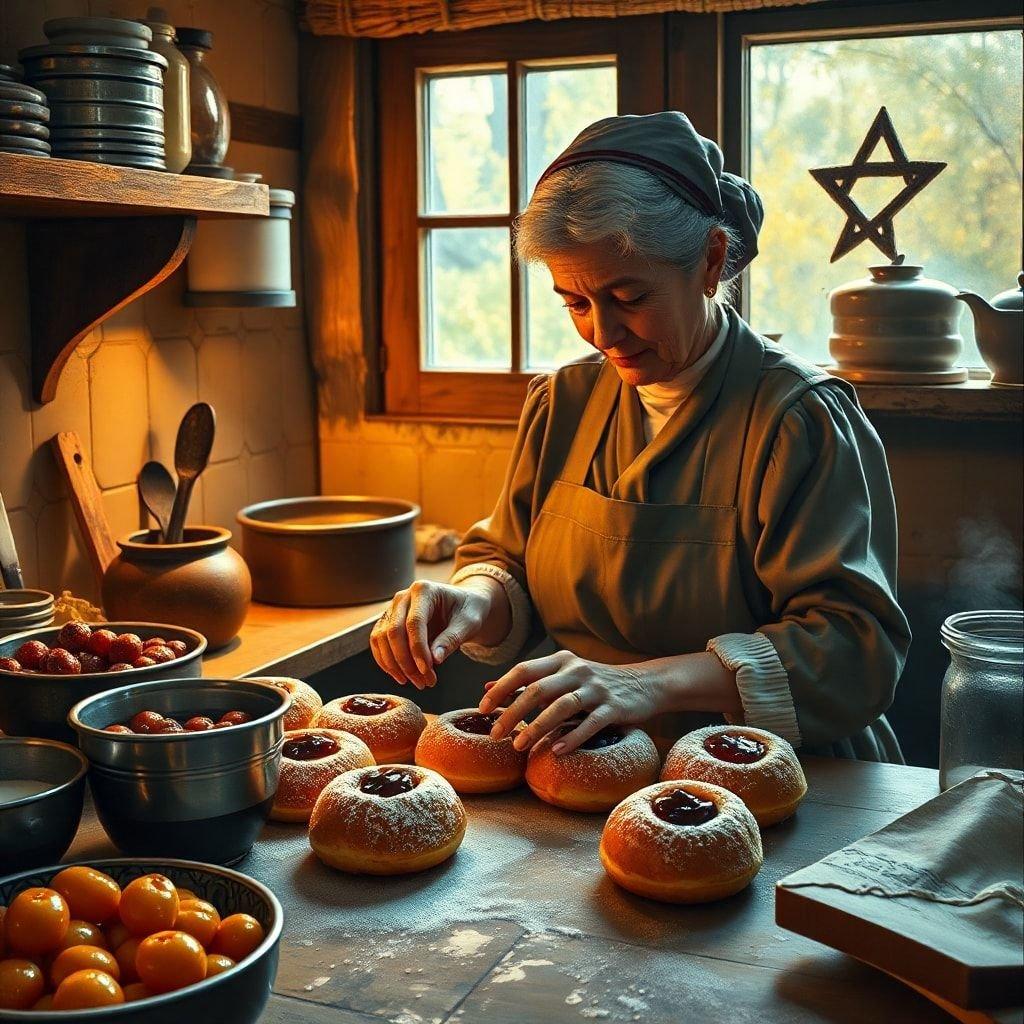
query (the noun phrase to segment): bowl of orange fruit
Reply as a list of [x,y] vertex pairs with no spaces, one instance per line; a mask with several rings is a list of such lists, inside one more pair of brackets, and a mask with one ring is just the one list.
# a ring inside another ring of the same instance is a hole
[[231,869],[188,861],[153,858],[141,860],[110,859],[25,872],[0,880],[0,1021],[147,1024],[181,1024],[190,1020],[216,1021],[220,1024],[253,1024],[262,1012],[276,975],[283,911],[273,892],[258,882]]

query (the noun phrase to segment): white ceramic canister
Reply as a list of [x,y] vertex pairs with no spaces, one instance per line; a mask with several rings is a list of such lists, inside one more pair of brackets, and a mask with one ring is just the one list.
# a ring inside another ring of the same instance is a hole
[[925,278],[921,266],[894,264],[868,267],[871,277],[850,282],[830,292],[830,307],[833,318],[833,331],[829,339],[829,350],[837,365],[832,372],[856,383],[955,383],[967,380],[968,370],[956,365],[964,347],[958,326],[962,310],[955,289],[939,281]]
[[[270,216],[229,219],[203,219],[198,222],[195,237],[187,259],[188,291],[186,302],[193,305],[219,304],[238,305],[295,305],[291,279],[290,227],[295,196],[291,190],[270,188],[269,193]],[[236,295],[236,300],[214,301],[213,295],[227,296]]]
[[153,37],[149,48],[167,58],[168,67],[164,74],[164,97],[165,165],[168,172],[179,173],[190,163],[192,152],[189,84],[190,68],[188,62],[177,46],[174,28],[169,22],[167,12],[157,7],[150,7],[145,24],[151,29]]

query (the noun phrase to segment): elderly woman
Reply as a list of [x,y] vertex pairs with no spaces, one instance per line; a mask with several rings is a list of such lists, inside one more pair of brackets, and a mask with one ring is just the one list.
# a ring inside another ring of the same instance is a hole
[[509,660],[545,631],[561,648],[556,654],[522,662],[487,688],[480,711],[506,706],[491,734],[499,738],[539,710],[514,741],[523,749],[569,718],[580,723],[554,746],[555,753],[568,752],[611,723],[642,723],[663,741],[722,718],[774,731],[804,751],[883,761],[902,760],[898,744],[885,719],[910,641],[909,626],[895,599],[896,531],[894,501],[884,453],[850,386],[762,339],[717,295],[753,259],[763,212],[759,198],[747,181],[722,171],[722,153],[678,112],[605,118],[584,130],[543,175],[517,227],[520,258],[544,262],[578,332],[594,353],[531,382],[502,494],[490,519],[472,527],[458,550],[456,571],[449,585],[420,581],[396,595],[370,638],[375,659],[398,683],[433,686],[436,666],[460,648],[471,657],[496,664]]

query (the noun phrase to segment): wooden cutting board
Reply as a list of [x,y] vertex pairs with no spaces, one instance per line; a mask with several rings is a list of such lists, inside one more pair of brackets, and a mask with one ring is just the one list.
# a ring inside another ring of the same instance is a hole
[[68,431],[56,434],[51,440],[54,456],[67,484],[72,507],[78,524],[82,540],[98,583],[101,583],[106,569],[118,553],[103,505],[101,493],[92,470],[91,465],[76,432]]

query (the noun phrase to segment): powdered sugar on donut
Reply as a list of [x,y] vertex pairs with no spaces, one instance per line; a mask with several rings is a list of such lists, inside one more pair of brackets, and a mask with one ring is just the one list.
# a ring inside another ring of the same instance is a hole
[[[803,773],[792,747],[786,740],[770,732],[746,726],[726,726],[717,725],[694,730],[678,740],[667,755],[661,775],[662,780],[696,778],[725,788],[741,796],[754,785],[763,785],[766,779],[772,789],[784,794],[804,785]],[[704,749],[706,739],[719,734],[739,735],[759,741],[767,748],[766,754],[759,760],[746,764],[723,761]]]
[[[714,862],[722,875],[736,875],[748,870],[752,861],[761,862],[763,855],[760,832],[755,820],[741,799],[724,788],[704,782],[687,780],[656,783],[629,796],[614,809],[609,817],[605,830],[615,829],[629,837],[631,846],[635,844],[653,850],[673,872],[686,875],[695,861],[706,861],[707,851],[712,849]],[[680,788],[715,804],[718,813],[708,821],[698,825],[678,826],[660,819],[652,808],[652,801],[659,796],[669,794]]]
[[[428,769],[403,765],[385,765],[358,769],[347,772],[330,782],[317,799],[310,822],[311,832],[321,824],[345,838],[346,843],[357,846],[365,852],[383,854],[390,852],[414,855],[435,849],[447,842],[460,828],[466,814],[461,801],[448,782],[438,774]],[[397,767],[418,779],[418,784],[409,792],[389,797],[364,792],[359,788],[366,775]]]
[[[516,750],[512,744],[518,729],[508,736],[496,741],[486,734],[469,733],[460,729],[454,724],[456,720],[465,715],[480,714],[476,708],[468,708],[445,713],[439,716],[427,726],[428,740],[439,742],[442,735],[445,749],[451,752],[453,760],[458,764],[459,758],[459,751],[482,750],[486,748],[488,761],[496,768],[504,768],[513,769],[523,761],[524,753]],[[506,709],[498,708],[491,714],[498,714]]]
[[344,705],[352,699],[352,695],[329,701],[318,714],[314,722],[316,726],[342,730],[351,733],[364,741],[373,750],[400,748],[406,746],[413,746],[417,737],[425,725],[425,719],[419,707],[407,698],[391,694],[358,694],[366,698],[385,701],[392,705],[389,709],[377,715],[358,715],[344,711]]
[[356,736],[339,730],[320,728],[306,728],[285,732],[284,739],[286,745],[289,740],[312,735],[324,736],[338,744],[339,748],[335,753],[313,760],[293,760],[283,756],[280,780],[274,804],[281,807],[308,807],[317,794],[333,779],[346,772],[362,767],[373,766],[374,759],[367,745]]
[[636,727],[623,727],[623,738],[617,743],[594,749],[579,748],[567,754],[549,755],[551,747],[560,736],[558,729],[545,735],[530,749],[529,764],[543,756],[550,756],[551,768],[563,782],[583,790],[609,783],[613,784],[646,772],[656,773],[659,763],[657,749],[647,733]]

